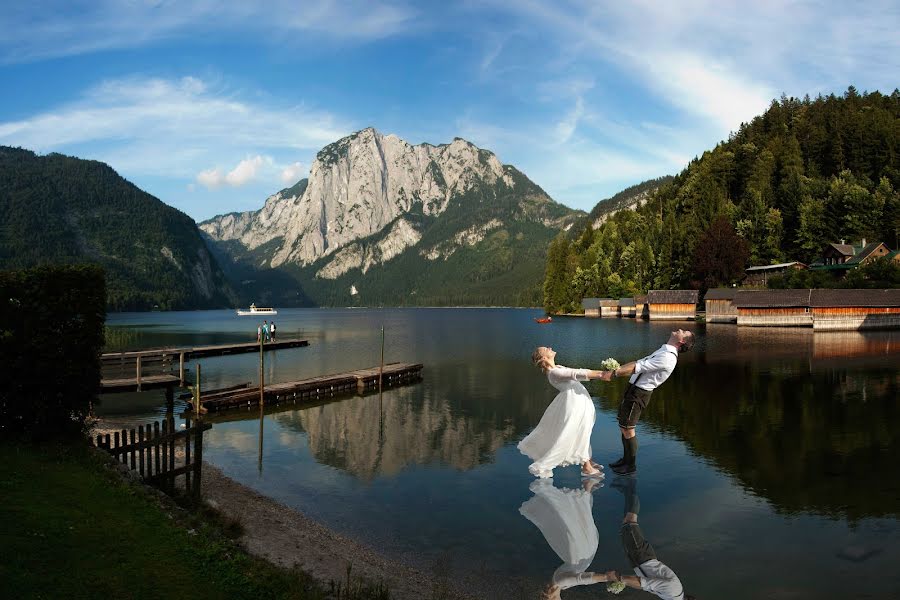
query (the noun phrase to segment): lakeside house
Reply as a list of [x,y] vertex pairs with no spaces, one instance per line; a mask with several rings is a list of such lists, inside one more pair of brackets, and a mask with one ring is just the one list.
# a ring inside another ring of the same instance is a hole
[[835,331],[870,329],[900,329],[900,289],[818,289],[812,291],[810,302],[814,330]]
[[647,302],[647,295],[640,295],[634,297],[635,305],[635,318],[640,319],[649,319],[649,306]]
[[734,304],[734,298],[738,291],[734,288],[718,288],[708,290],[705,299],[706,323],[737,323],[738,311]]
[[797,261],[789,262],[770,265],[753,266],[746,268],[746,278],[741,284],[745,286],[758,286],[765,287],[772,276],[782,276],[792,270],[804,270],[808,268],[806,264]]
[[896,253],[891,251],[884,242],[874,242],[868,243],[864,237],[859,245],[845,244],[843,239],[840,243],[832,243],[825,247],[821,257],[810,265],[810,269],[841,272],[845,273],[850,270],[882,257],[896,258]]
[[619,303],[619,316],[623,318],[636,318],[636,305],[635,300],[632,296],[628,298],[620,298]]
[[619,302],[617,299],[609,298],[599,298],[600,316],[602,318],[619,317]]
[[733,303],[738,313],[737,318],[737,326],[743,326],[812,327],[812,317],[810,309],[810,299],[811,289],[785,289],[783,290],[739,290],[735,296]]
[[648,294],[649,320],[696,320],[696,307],[699,294],[699,290],[651,290]]
[[582,307],[584,311],[584,316],[591,318],[600,318],[600,298],[582,298]]

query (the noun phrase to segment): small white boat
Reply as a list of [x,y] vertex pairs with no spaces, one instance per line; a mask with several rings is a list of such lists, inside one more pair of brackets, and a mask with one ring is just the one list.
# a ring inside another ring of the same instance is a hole
[[237,316],[268,315],[274,315],[278,312],[273,308],[266,308],[258,307],[257,308],[255,304],[251,304],[249,310],[237,309]]

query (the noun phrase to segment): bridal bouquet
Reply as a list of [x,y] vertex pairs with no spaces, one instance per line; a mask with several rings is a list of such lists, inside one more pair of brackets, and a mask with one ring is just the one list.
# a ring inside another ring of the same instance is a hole
[[614,581],[612,582],[608,582],[606,588],[607,592],[614,594],[619,594],[625,589],[626,585],[621,581]]
[[619,363],[616,359],[612,358],[607,358],[600,363],[601,370],[612,371],[620,367]]

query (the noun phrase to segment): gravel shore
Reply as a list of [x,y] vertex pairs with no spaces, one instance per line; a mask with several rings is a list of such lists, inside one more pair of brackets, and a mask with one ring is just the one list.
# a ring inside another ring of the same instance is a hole
[[229,478],[213,465],[203,463],[202,495],[208,503],[228,517],[239,520],[243,528],[243,534],[239,541],[251,553],[283,567],[297,567],[324,583],[346,580],[348,566],[352,567],[353,576],[386,583],[393,598],[399,600],[445,599],[464,600],[477,598],[457,590],[450,581],[432,576],[385,557],[360,543],[339,534],[295,510],[261,494]]

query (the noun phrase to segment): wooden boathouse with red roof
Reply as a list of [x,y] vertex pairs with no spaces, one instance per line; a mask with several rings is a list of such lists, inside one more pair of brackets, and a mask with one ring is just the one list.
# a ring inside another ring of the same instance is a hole
[[739,290],[735,296],[733,303],[738,312],[737,321],[738,326],[812,327],[812,316],[810,306],[810,300],[811,290],[805,289],[793,290]]
[[811,291],[810,305],[814,330],[826,331],[871,329],[900,329],[900,289],[817,289]]
[[696,320],[696,307],[699,294],[699,290],[651,290],[648,294],[649,320]]
[[635,303],[635,315],[636,319],[649,319],[649,306],[647,302],[647,295],[640,295],[634,297]]
[[619,303],[619,316],[623,318],[635,318],[636,314],[636,305],[635,300],[632,296],[627,298],[620,298]]
[[738,291],[733,288],[718,288],[708,290],[705,299],[706,323],[737,323],[738,313],[733,301]]
[[619,302],[617,299],[609,298],[600,298],[599,301],[600,317],[602,318],[619,317]]

